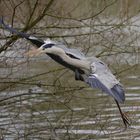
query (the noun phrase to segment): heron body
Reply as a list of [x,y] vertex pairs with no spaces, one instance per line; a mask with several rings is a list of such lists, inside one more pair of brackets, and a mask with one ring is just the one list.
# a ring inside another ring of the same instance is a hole
[[49,56],[54,60],[60,64],[68,68],[74,72],[75,74],[75,79],[78,80],[86,82],[87,84],[93,88],[96,88],[101,89],[101,90],[114,98],[116,102],[120,112],[122,118],[125,125],[126,127],[129,123],[129,121],[128,119],[123,113],[120,108],[119,103],[123,103],[125,99],[125,96],[123,88],[119,81],[116,78],[112,73],[106,64],[99,59],[95,57],[87,57],[80,51],[76,49],[71,49],[66,47],[64,44],[50,40],[44,41],[35,37],[33,37],[27,34],[20,32],[19,32],[11,27],[7,26],[3,21],[4,20],[0,19],[0,24],[2,24],[5,29],[9,30],[9,31],[18,35],[30,41],[34,44],[35,44],[38,49],[38,51],[42,53],[46,53]]
[[[49,48],[46,46],[49,44],[44,44],[38,49],[44,53],[47,53],[48,55],[52,54],[51,55],[59,57],[59,60],[54,60],[69,68],[70,68],[70,66],[74,67],[72,69],[75,73],[76,80],[79,80],[84,81],[88,84],[93,88],[98,88],[105,92],[106,93],[114,97],[117,101],[122,103],[125,100],[124,91],[121,85],[114,75],[111,72],[105,63],[104,63],[99,59],[95,57],[87,57],[82,54],[81,56],[73,53],[71,53],[71,49],[65,48],[59,45],[55,44]],[[79,53],[80,55],[80,52]]]

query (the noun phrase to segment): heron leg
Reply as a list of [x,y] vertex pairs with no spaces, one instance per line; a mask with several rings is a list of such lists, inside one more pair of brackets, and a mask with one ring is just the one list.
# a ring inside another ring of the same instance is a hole
[[118,108],[121,115],[121,117],[125,126],[126,129],[130,124],[130,121],[126,114],[125,115],[123,111],[122,113],[122,111],[119,104],[117,100],[115,100],[116,103]]
[[82,76],[76,68],[75,73],[75,80],[79,80],[84,81],[83,77]]

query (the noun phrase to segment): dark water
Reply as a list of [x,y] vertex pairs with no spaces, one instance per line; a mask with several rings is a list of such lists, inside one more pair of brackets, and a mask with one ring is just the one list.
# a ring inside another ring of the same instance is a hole
[[[44,62],[35,62],[29,65],[27,71],[23,70],[25,75],[30,75],[30,78],[26,79],[24,77],[17,83],[15,78],[15,83],[10,83],[11,85],[7,91],[2,91],[0,95],[1,96],[0,107],[0,122],[1,138],[8,140],[19,139],[33,139],[37,140],[44,139],[75,139],[79,139],[83,140],[90,139],[101,139],[105,140],[112,139],[136,139],[136,140],[140,139],[140,98],[140,89],[139,82],[140,84],[139,69],[130,75],[129,73],[125,74],[128,76],[123,77],[122,81],[125,85],[126,91],[126,103],[121,105],[122,110],[128,115],[131,121],[131,125],[126,131],[121,118],[118,109],[113,99],[107,96],[103,93],[98,90],[94,90],[90,88],[83,83],[75,81],[72,73],[61,67],[57,67],[57,70],[52,64],[51,73],[47,66],[51,67],[50,64],[46,64],[46,66]],[[39,65],[42,66],[35,69],[33,69]],[[42,67],[43,67],[43,70],[46,69],[46,71],[42,71]],[[66,77],[70,79],[68,81]],[[21,70],[22,75],[24,76]],[[14,85],[16,82],[16,86]]]

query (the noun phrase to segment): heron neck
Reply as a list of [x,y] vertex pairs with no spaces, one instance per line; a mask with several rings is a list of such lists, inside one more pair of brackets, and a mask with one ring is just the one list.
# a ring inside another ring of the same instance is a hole
[[64,59],[62,60],[69,64],[78,68],[89,70],[90,68],[90,66],[87,60],[86,62],[86,59],[78,59],[72,58],[66,54],[64,50],[60,48],[56,47],[51,47],[53,48],[49,48],[45,51],[48,51],[45,53],[51,53],[55,55],[57,55],[61,58]]
[[88,62],[86,60],[82,60],[69,57],[69,56],[64,53],[64,54],[60,56],[63,60],[69,64],[82,69],[86,69],[89,70],[90,68]]

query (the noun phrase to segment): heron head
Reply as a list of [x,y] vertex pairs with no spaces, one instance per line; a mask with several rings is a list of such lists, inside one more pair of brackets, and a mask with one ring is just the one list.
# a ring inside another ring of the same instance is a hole
[[55,45],[57,45],[53,43],[49,43],[47,44],[42,45],[39,49],[38,47],[37,51],[40,53],[47,53],[49,51],[47,50],[51,48]]
[[47,43],[49,44],[44,44],[40,47],[37,49],[35,48],[27,52],[26,55],[32,57],[33,56],[37,56],[43,53],[47,53],[48,49],[53,47],[53,46],[57,44],[51,43]]
[[44,51],[48,49],[49,48],[51,48],[55,45],[57,44],[51,43],[48,44],[45,44],[40,47],[39,49],[44,50]]

